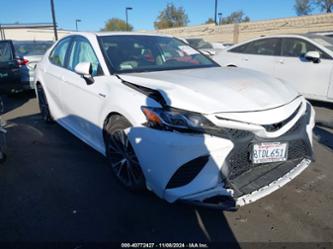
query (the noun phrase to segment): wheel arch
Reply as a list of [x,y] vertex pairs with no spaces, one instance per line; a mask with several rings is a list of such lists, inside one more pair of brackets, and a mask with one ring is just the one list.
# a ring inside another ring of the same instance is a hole
[[108,122],[112,116],[122,116],[126,118],[125,116],[118,112],[114,111],[113,111],[109,113],[108,113],[104,119],[103,124],[103,138],[105,143],[106,135],[107,135],[106,126]]

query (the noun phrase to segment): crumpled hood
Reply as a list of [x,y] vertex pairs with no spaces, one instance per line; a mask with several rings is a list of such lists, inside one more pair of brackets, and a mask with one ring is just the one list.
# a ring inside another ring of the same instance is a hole
[[131,83],[157,90],[163,95],[168,105],[177,108],[206,114],[228,112],[237,112],[258,111],[277,107],[288,103],[295,99],[299,94],[287,84],[269,76],[252,70],[236,68],[229,68],[213,67],[208,68],[185,70],[173,70],[153,72],[123,74],[119,75],[122,79]]

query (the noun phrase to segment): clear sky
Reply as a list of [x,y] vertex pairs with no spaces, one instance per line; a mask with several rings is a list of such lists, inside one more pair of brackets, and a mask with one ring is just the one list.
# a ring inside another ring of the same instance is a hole
[[[82,22],[78,24],[81,31],[97,31],[101,29],[107,19],[114,17],[125,19],[125,7],[134,7],[129,13],[129,22],[133,25],[135,30],[145,29],[148,30],[153,29],[153,23],[161,10],[165,7],[167,3],[173,3],[177,6],[183,6],[188,16],[190,21],[189,25],[196,25],[204,23],[209,17],[213,17],[214,13],[214,0],[54,0],[55,4],[57,23],[60,28],[71,29],[75,30],[75,19],[82,19]],[[253,20],[260,20],[285,17],[295,16],[294,5],[294,0],[219,0],[218,12],[222,12],[224,17],[234,11],[242,10]],[[11,23],[18,22],[22,23],[41,22],[51,22],[50,4],[50,0],[1,0],[0,17],[0,23]]]

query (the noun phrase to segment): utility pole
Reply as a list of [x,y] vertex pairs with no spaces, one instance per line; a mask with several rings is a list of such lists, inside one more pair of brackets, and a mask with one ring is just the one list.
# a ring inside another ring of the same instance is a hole
[[218,17],[218,19],[219,27],[222,23],[222,14],[220,11],[218,14],[219,19]]
[[78,32],[78,22],[81,22],[81,19],[77,19],[75,20],[76,28],[76,32]]
[[215,0],[215,6],[214,17],[215,25],[218,25],[217,18],[217,12],[218,4],[218,0]]
[[54,34],[55,39],[57,42],[58,38],[57,27],[55,13],[54,4],[54,0],[50,0],[51,2],[51,10],[53,22]]
[[126,19],[126,26],[127,32],[129,30],[128,19],[128,10],[132,10],[134,8],[130,7],[126,7],[125,11]]

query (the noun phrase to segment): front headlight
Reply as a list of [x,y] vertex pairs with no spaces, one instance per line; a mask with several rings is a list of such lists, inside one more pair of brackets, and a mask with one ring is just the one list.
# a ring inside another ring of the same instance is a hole
[[211,129],[217,129],[217,127],[210,121],[202,115],[200,114],[172,108],[165,109],[161,108],[143,107],[142,106],[142,110],[145,115],[147,119],[147,126],[158,129],[167,130],[192,131],[190,132],[204,132]]

